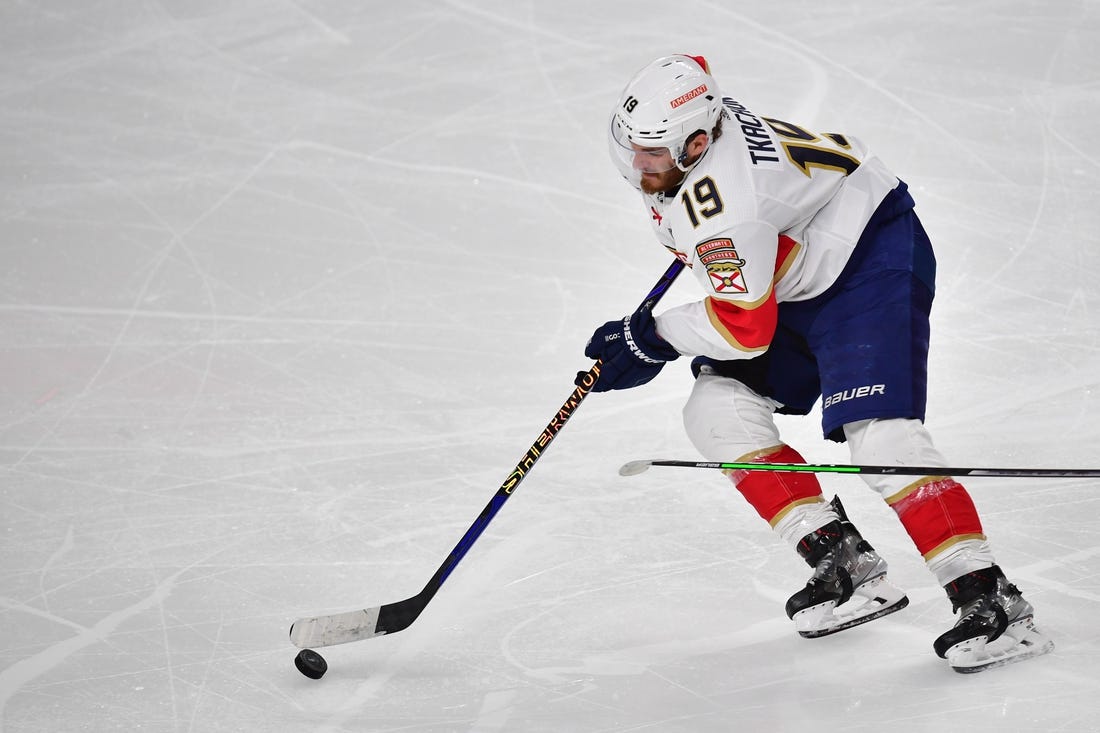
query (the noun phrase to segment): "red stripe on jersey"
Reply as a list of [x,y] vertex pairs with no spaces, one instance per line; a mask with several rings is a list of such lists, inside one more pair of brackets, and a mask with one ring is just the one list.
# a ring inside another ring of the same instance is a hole
[[796,255],[801,247],[800,243],[793,239],[785,235],[779,235],[778,242],[777,254],[773,284],[778,282],[782,278],[793,263]]
[[971,498],[964,487],[950,477],[929,477],[909,491],[904,492],[902,498],[889,502],[921,554],[928,560],[957,542],[972,539],[985,539],[979,516]]
[[750,310],[731,302],[708,297],[705,302],[706,309],[712,325],[730,345],[742,351],[761,352],[765,351],[773,338],[777,325],[778,311],[774,290],[770,290],[767,298]]
[[[735,486],[761,517],[773,525],[788,510],[797,504],[824,501],[820,485],[815,475],[811,473],[752,471],[732,471],[729,475]],[[805,463],[805,459],[793,448],[784,444],[777,451],[751,458],[746,462],[763,463]]]

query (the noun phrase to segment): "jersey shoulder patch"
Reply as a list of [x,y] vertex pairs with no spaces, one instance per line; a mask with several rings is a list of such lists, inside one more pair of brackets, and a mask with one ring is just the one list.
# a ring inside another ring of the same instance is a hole
[[748,296],[748,289],[742,270],[747,261],[739,256],[732,240],[728,238],[717,238],[702,242],[696,246],[696,254],[707,273],[715,293],[723,295]]

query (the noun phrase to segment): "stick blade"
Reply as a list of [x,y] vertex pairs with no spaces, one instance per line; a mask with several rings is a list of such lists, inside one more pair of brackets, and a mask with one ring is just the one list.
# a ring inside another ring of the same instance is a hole
[[640,474],[646,471],[653,465],[653,461],[649,460],[635,460],[626,463],[621,466],[619,470],[619,475],[624,476],[632,476]]
[[299,648],[317,648],[347,643],[385,634],[387,632],[376,630],[380,608],[372,608],[331,615],[298,619],[290,627],[290,639],[292,644]]

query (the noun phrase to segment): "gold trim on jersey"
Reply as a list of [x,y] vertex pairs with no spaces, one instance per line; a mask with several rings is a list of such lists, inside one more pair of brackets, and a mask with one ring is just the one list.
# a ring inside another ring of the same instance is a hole
[[784,517],[794,509],[798,507],[814,503],[818,504],[822,504],[826,503],[823,497],[819,495],[800,499],[793,501],[778,512],[769,522],[770,526],[774,529]]
[[775,273],[773,277],[773,284],[777,284],[787,273],[794,263],[798,255],[801,251],[804,245],[799,241],[785,235],[780,235],[780,240],[786,239],[792,245],[785,256],[782,261],[778,262]]
[[[762,353],[768,349],[770,342],[761,346],[750,347],[742,343],[726,326],[714,309],[713,303],[716,299],[712,296],[708,296],[704,302],[707,315],[712,326],[723,338],[729,345],[738,350],[747,353]],[[750,304],[746,304],[718,299],[722,302],[727,302],[747,311],[754,310],[764,304],[772,297],[773,289],[769,287],[769,293],[764,297]]]
[[907,485],[897,492],[885,498],[886,503],[891,506],[898,504],[923,487],[933,483],[951,479],[949,476],[925,476]]
[[962,542],[973,541],[984,542],[988,538],[982,533],[968,533],[970,534],[957,535],[946,540],[935,547],[931,550],[923,554],[923,559],[927,562],[947,550]]

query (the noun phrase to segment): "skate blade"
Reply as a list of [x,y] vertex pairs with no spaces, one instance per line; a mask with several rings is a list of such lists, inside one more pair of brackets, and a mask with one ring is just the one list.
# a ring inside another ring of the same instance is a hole
[[1033,618],[1029,616],[1012,623],[1001,636],[990,643],[985,635],[962,642],[947,650],[945,656],[954,671],[963,674],[971,674],[1005,666],[1049,653],[1054,647],[1054,642],[1039,631],[1034,625]]
[[855,590],[851,599],[838,608],[833,600],[802,610],[792,617],[799,635],[805,638],[819,638],[861,625],[901,610],[908,605],[909,599],[903,591],[890,583],[884,575],[865,583]]

